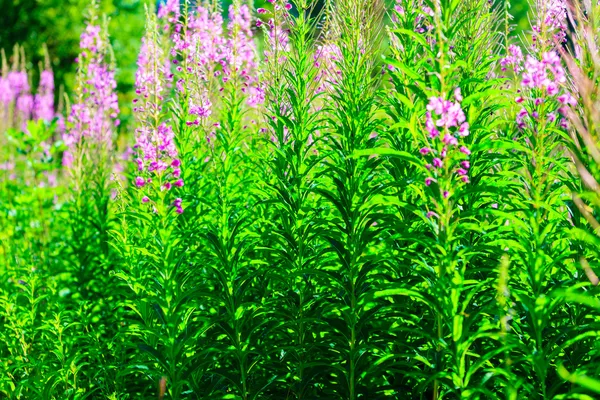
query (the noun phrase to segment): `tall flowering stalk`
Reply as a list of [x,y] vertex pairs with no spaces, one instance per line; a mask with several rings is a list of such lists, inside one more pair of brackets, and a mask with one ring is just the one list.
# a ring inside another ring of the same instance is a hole
[[[110,222],[110,176],[112,168],[112,153],[118,119],[119,110],[116,91],[115,70],[111,48],[106,30],[107,20],[101,24],[96,13],[96,4],[92,3],[89,20],[80,38],[80,53],[77,59],[77,76],[75,94],[67,118],[63,141],[66,146],[62,161],[73,194],[72,211],[74,220],[71,245],[75,256],[70,270],[83,297],[89,299],[101,297],[106,284],[103,280],[106,266],[105,261],[110,258],[110,252],[106,244]],[[102,249],[91,253],[91,248]]]
[[55,87],[54,82],[54,75],[50,63],[48,51],[45,48],[45,61],[43,66],[40,70],[40,79],[38,88],[34,98],[33,113],[34,119],[39,120],[52,121],[56,115],[54,104],[54,91]]
[[[582,223],[574,226],[571,233],[582,242],[582,250],[579,255],[579,265],[588,282],[582,282],[554,294],[566,301],[575,301],[583,310],[582,315],[594,315],[597,319],[600,312],[600,298],[597,288],[600,283],[598,265],[592,261],[597,256],[599,228],[597,216],[600,194],[600,160],[597,155],[600,135],[600,117],[598,79],[600,68],[596,55],[600,46],[597,34],[600,30],[600,3],[590,2],[573,8],[575,17],[578,22],[574,32],[569,38],[574,44],[574,54],[564,54],[568,72],[572,78],[573,92],[579,100],[567,110],[567,117],[572,128],[569,132],[571,140],[569,152],[582,184],[572,195],[575,204],[583,219]],[[592,350],[563,356],[557,367],[560,377],[571,383],[570,388],[573,393],[600,394],[600,382],[598,378],[600,353]],[[596,328],[592,326],[585,326],[585,332],[572,341],[574,347],[587,348],[589,342],[587,338]]]
[[535,23],[532,27],[532,42],[533,46],[542,49],[548,47],[552,47],[556,45],[561,45],[566,42],[567,38],[568,23],[567,16],[568,5],[566,0],[537,0],[534,5],[537,10]]
[[162,213],[167,212],[172,206],[179,215],[183,212],[181,201],[166,195],[172,188],[182,187],[185,183],[181,177],[181,163],[179,159],[171,121],[164,119],[165,112],[164,107],[165,101],[168,95],[167,81],[170,77],[170,71],[166,66],[166,56],[160,44],[157,21],[154,16],[149,16],[146,35],[143,40],[138,62],[138,70],[136,74],[136,92],[137,96],[134,101],[134,109],[138,126],[136,130],[136,143],[134,147],[138,154],[135,160],[137,171],[134,183],[139,190],[139,198],[142,203],[147,203]]
[[[260,340],[260,321],[266,310],[260,303],[263,296],[260,286],[253,285],[258,279],[256,266],[249,263],[249,254],[256,245],[254,237],[250,236],[250,217],[254,198],[252,192],[257,178],[252,169],[252,161],[249,157],[257,147],[257,140],[253,136],[258,128],[256,124],[265,98],[261,83],[258,54],[254,40],[254,19],[248,5],[241,1],[233,1],[228,10],[228,21],[222,37],[213,39],[218,64],[211,70],[212,75],[207,77],[209,87],[217,87],[211,100],[212,111],[205,137],[210,148],[205,171],[214,178],[202,186],[197,196],[206,193],[205,198],[197,198],[207,213],[198,221],[204,221],[203,237],[201,255],[202,262],[207,268],[215,295],[207,299],[220,314],[217,327],[203,339],[207,345],[216,347],[220,353],[219,363],[227,368],[235,378],[226,384],[226,390],[243,399],[259,396],[266,383],[253,366],[263,365],[266,356],[258,347]],[[217,19],[213,11],[212,18],[216,23]],[[205,4],[205,8],[211,9],[209,4]]]
[[367,300],[379,286],[373,278],[373,271],[388,272],[383,260],[376,258],[371,243],[382,234],[377,222],[377,216],[383,205],[376,200],[380,182],[376,177],[380,170],[381,158],[354,157],[356,153],[374,148],[382,128],[377,112],[381,79],[381,48],[384,1],[352,0],[330,4],[323,34],[323,47],[316,49],[317,68],[333,67],[326,72],[318,70],[318,91],[322,93],[324,127],[323,138],[325,163],[323,172],[319,174],[315,190],[329,213],[328,222],[318,230],[319,239],[327,244],[327,256],[320,264],[321,269],[329,272],[329,278],[326,282],[328,293],[325,307],[323,311],[325,320],[331,327],[327,340],[327,352],[323,354],[330,364],[344,366],[337,369],[328,369],[322,380],[335,382],[335,391],[352,400],[371,395],[366,389],[374,371],[370,368],[382,350],[379,333],[386,325],[380,318],[377,307],[372,308]]
[[578,335],[579,327],[561,327],[561,334],[550,333],[552,321],[567,316],[574,319],[582,318],[579,312],[564,305],[559,298],[552,297],[551,293],[581,279],[573,261],[582,249],[569,239],[569,226],[579,224],[578,215],[570,212],[570,194],[567,187],[575,188],[572,171],[558,167],[566,163],[567,125],[565,117],[567,108],[575,104],[575,99],[571,94],[560,54],[566,35],[567,4],[563,1],[538,2],[532,36],[532,47],[523,49],[513,45],[509,46],[507,57],[501,61],[501,69],[510,73],[513,78],[512,85],[516,115],[508,131],[512,136],[508,138],[515,146],[512,156],[515,186],[520,189],[511,194],[507,229],[514,237],[514,244],[507,253],[512,257],[511,268],[520,267],[520,280],[512,284],[512,294],[517,315],[523,319],[521,331],[525,330],[531,339],[514,347],[511,356],[516,363],[513,372],[517,378],[530,371],[536,376],[535,383],[520,390],[520,394],[529,393],[546,398],[556,392],[563,383],[555,379],[556,373],[555,365],[558,348],[568,352],[576,350],[567,348],[568,338]]
[[[454,102],[438,97],[430,98],[427,108],[425,125],[427,133],[425,140],[426,145],[419,150],[421,154],[427,161],[426,168],[431,174],[425,178],[426,186],[436,185],[439,189],[441,198],[448,199],[460,183],[468,183],[468,172],[470,165],[468,157],[472,152],[463,144],[458,141],[464,137],[469,136],[469,124],[461,107],[462,96],[459,87],[454,92]],[[446,207],[436,203],[436,211],[448,211]],[[434,211],[430,211],[427,216],[439,215]]]
[[[384,74],[393,85],[386,99],[388,115],[394,123],[384,137],[391,148],[376,149],[372,154],[389,157],[386,167],[391,181],[385,192],[393,199],[391,211],[397,218],[385,222],[393,236],[392,243],[404,250],[392,256],[398,265],[387,288],[377,292],[376,297],[393,299],[392,309],[406,317],[403,310],[417,307],[422,315],[409,329],[396,332],[399,351],[387,361],[391,364],[407,362],[401,380],[406,386],[422,385],[420,391],[426,386],[433,399],[484,393],[491,389],[478,358],[469,356],[472,345],[479,348],[483,359],[490,360],[497,356],[497,345],[494,341],[494,323],[482,314],[496,310],[485,305],[494,292],[493,284],[481,279],[476,268],[485,268],[486,273],[494,273],[485,267],[497,254],[475,225],[494,232],[497,228],[483,217],[480,210],[488,209],[494,194],[485,190],[496,162],[493,146],[493,131],[486,127],[495,123],[495,109],[500,107],[496,92],[497,80],[491,79],[493,51],[498,48],[500,37],[489,30],[500,20],[488,2],[397,1],[393,13],[394,24],[390,30],[391,56],[385,61],[390,65]],[[415,357],[410,356],[412,346],[428,350]],[[427,380],[410,374],[413,368],[423,370]],[[459,28],[450,21],[466,21]]]
[[269,149],[260,187],[262,198],[261,217],[264,227],[261,231],[265,258],[272,267],[269,274],[276,287],[276,296],[270,300],[275,313],[284,316],[283,324],[272,332],[275,343],[288,349],[288,357],[281,359],[271,359],[267,365],[276,370],[282,377],[280,385],[298,399],[311,398],[317,395],[317,384],[327,379],[324,371],[314,366],[319,362],[327,363],[326,355],[311,351],[317,343],[313,338],[323,329],[318,317],[318,310],[322,307],[325,294],[318,289],[323,282],[316,271],[327,248],[319,237],[322,228],[310,222],[318,219],[321,203],[313,191],[323,150],[315,135],[325,127],[322,121],[323,111],[318,108],[322,69],[315,65],[318,40],[316,25],[320,17],[311,15],[316,1],[295,1],[296,10],[289,1],[275,0],[269,9],[258,9],[258,26],[263,28],[267,40],[264,52],[265,112],[265,139]]
[[68,128],[63,138],[67,148],[63,157],[63,164],[68,167],[80,172],[86,159],[93,164],[100,165],[106,163],[115,138],[115,129],[120,123],[118,117],[119,109],[116,91],[115,70],[112,58],[112,52],[108,39],[106,28],[102,28],[96,15],[92,14],[84,31],[81,35],[80,44],[81,51],[77,61],[78,66],[76,94],[67,119]]
[[4,51],[2,54],[2,73],[0,76],[0,87],[2,90],[0,97],[0,108],[2,112],[2,124],[0,127],[4,130],[12,127],[16,129],[25,130],[28,121],[32,118],[32,114],[34,110],[34,98],[31,91],[30,80],[26,66],[26,61],[24,49],[17,45],[14,49],[12,54],[13,58],[12,66],[9,68]]

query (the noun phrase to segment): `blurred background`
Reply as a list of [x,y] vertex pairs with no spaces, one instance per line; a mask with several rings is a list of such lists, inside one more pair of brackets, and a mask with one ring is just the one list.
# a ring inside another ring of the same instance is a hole
[[[79,38],[85,22],[85,11],[91,0],[0,0],[0,49],[4,49],[9,57],[14,46],[18,44],[24,47],[30,71],[44,59],[43,44],[47,45],[56,79],[57,88],[63,85],[68,94],[74,85],[75,69],[74,60],[79,50]],[[155,10],[162,0],[99,0],[100,12],[105,14],[110,18],[109,29],[117,63],[117,78],[123,113],[122,118],[126,123],[130,116],[129,98],[133,88],[137,56],[144,29],[144,10],[146,5]],[[512,4],[511,13],[515,18],[514,22],[518,27],[527,25],[528,0],[511,0]],[[254,7],[262,7],[267,0],[254,0]],[[223,10],[227,9],[232,0],[223,0]]]

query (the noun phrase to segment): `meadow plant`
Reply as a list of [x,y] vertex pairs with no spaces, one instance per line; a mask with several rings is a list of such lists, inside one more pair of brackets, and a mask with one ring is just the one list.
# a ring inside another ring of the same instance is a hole
[[[0,82],[0,201],[0,396],[18,399],[397,399],[593,399],[600,393],[598,258],[598,67],[598,4],[548,0],[531,1],[531,27],[520,38],[512,31],[508,1],[479,0],[327,0],[216,1],[166,1],[146,11],[146,25],[138,56],[131,125],[121,126],[116,81],[120,60],[113,58],[106,22],[93,2],[81,38],[75,92],[68,95],[66,119],[57,110],[50,61],[32,73],[20,48],[4,61]],[[131,146],[124,160],[118,142]]]

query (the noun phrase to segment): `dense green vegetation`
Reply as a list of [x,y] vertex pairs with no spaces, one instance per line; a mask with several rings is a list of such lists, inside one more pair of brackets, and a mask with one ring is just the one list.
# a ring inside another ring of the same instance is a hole
[[[169,0],[159,9],[136,2],[49,2],[13,3],[4,16],[11,28],[0,33],[0,45],[22,42],[25,48],[9,54],[0,76],[0,332],[0,399],[344,399],[596,399],[600,394],[600,294],[599,290],[600,124],[598,44],[600,5],[569,6],[560,0],[510,4],[485,0],[384,0],[222,2],[207,0],[195,5]],[[531,24],[513,30],[512,12],[526,13]],[[66,81],[68,100],[58,108],[58,82]],[[25,31],[17,21],[25,21],[34,28]]]

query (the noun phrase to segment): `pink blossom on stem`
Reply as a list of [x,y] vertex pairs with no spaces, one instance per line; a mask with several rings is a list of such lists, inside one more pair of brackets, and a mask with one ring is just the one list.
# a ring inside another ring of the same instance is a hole
[[41,71],[40,77],[40,81],[37,92],[34,99],[33,114],[36,120],[43,119],[41,120],[50,121],[55,117],[54,104],[54,77],[52,71],[48,69]]

